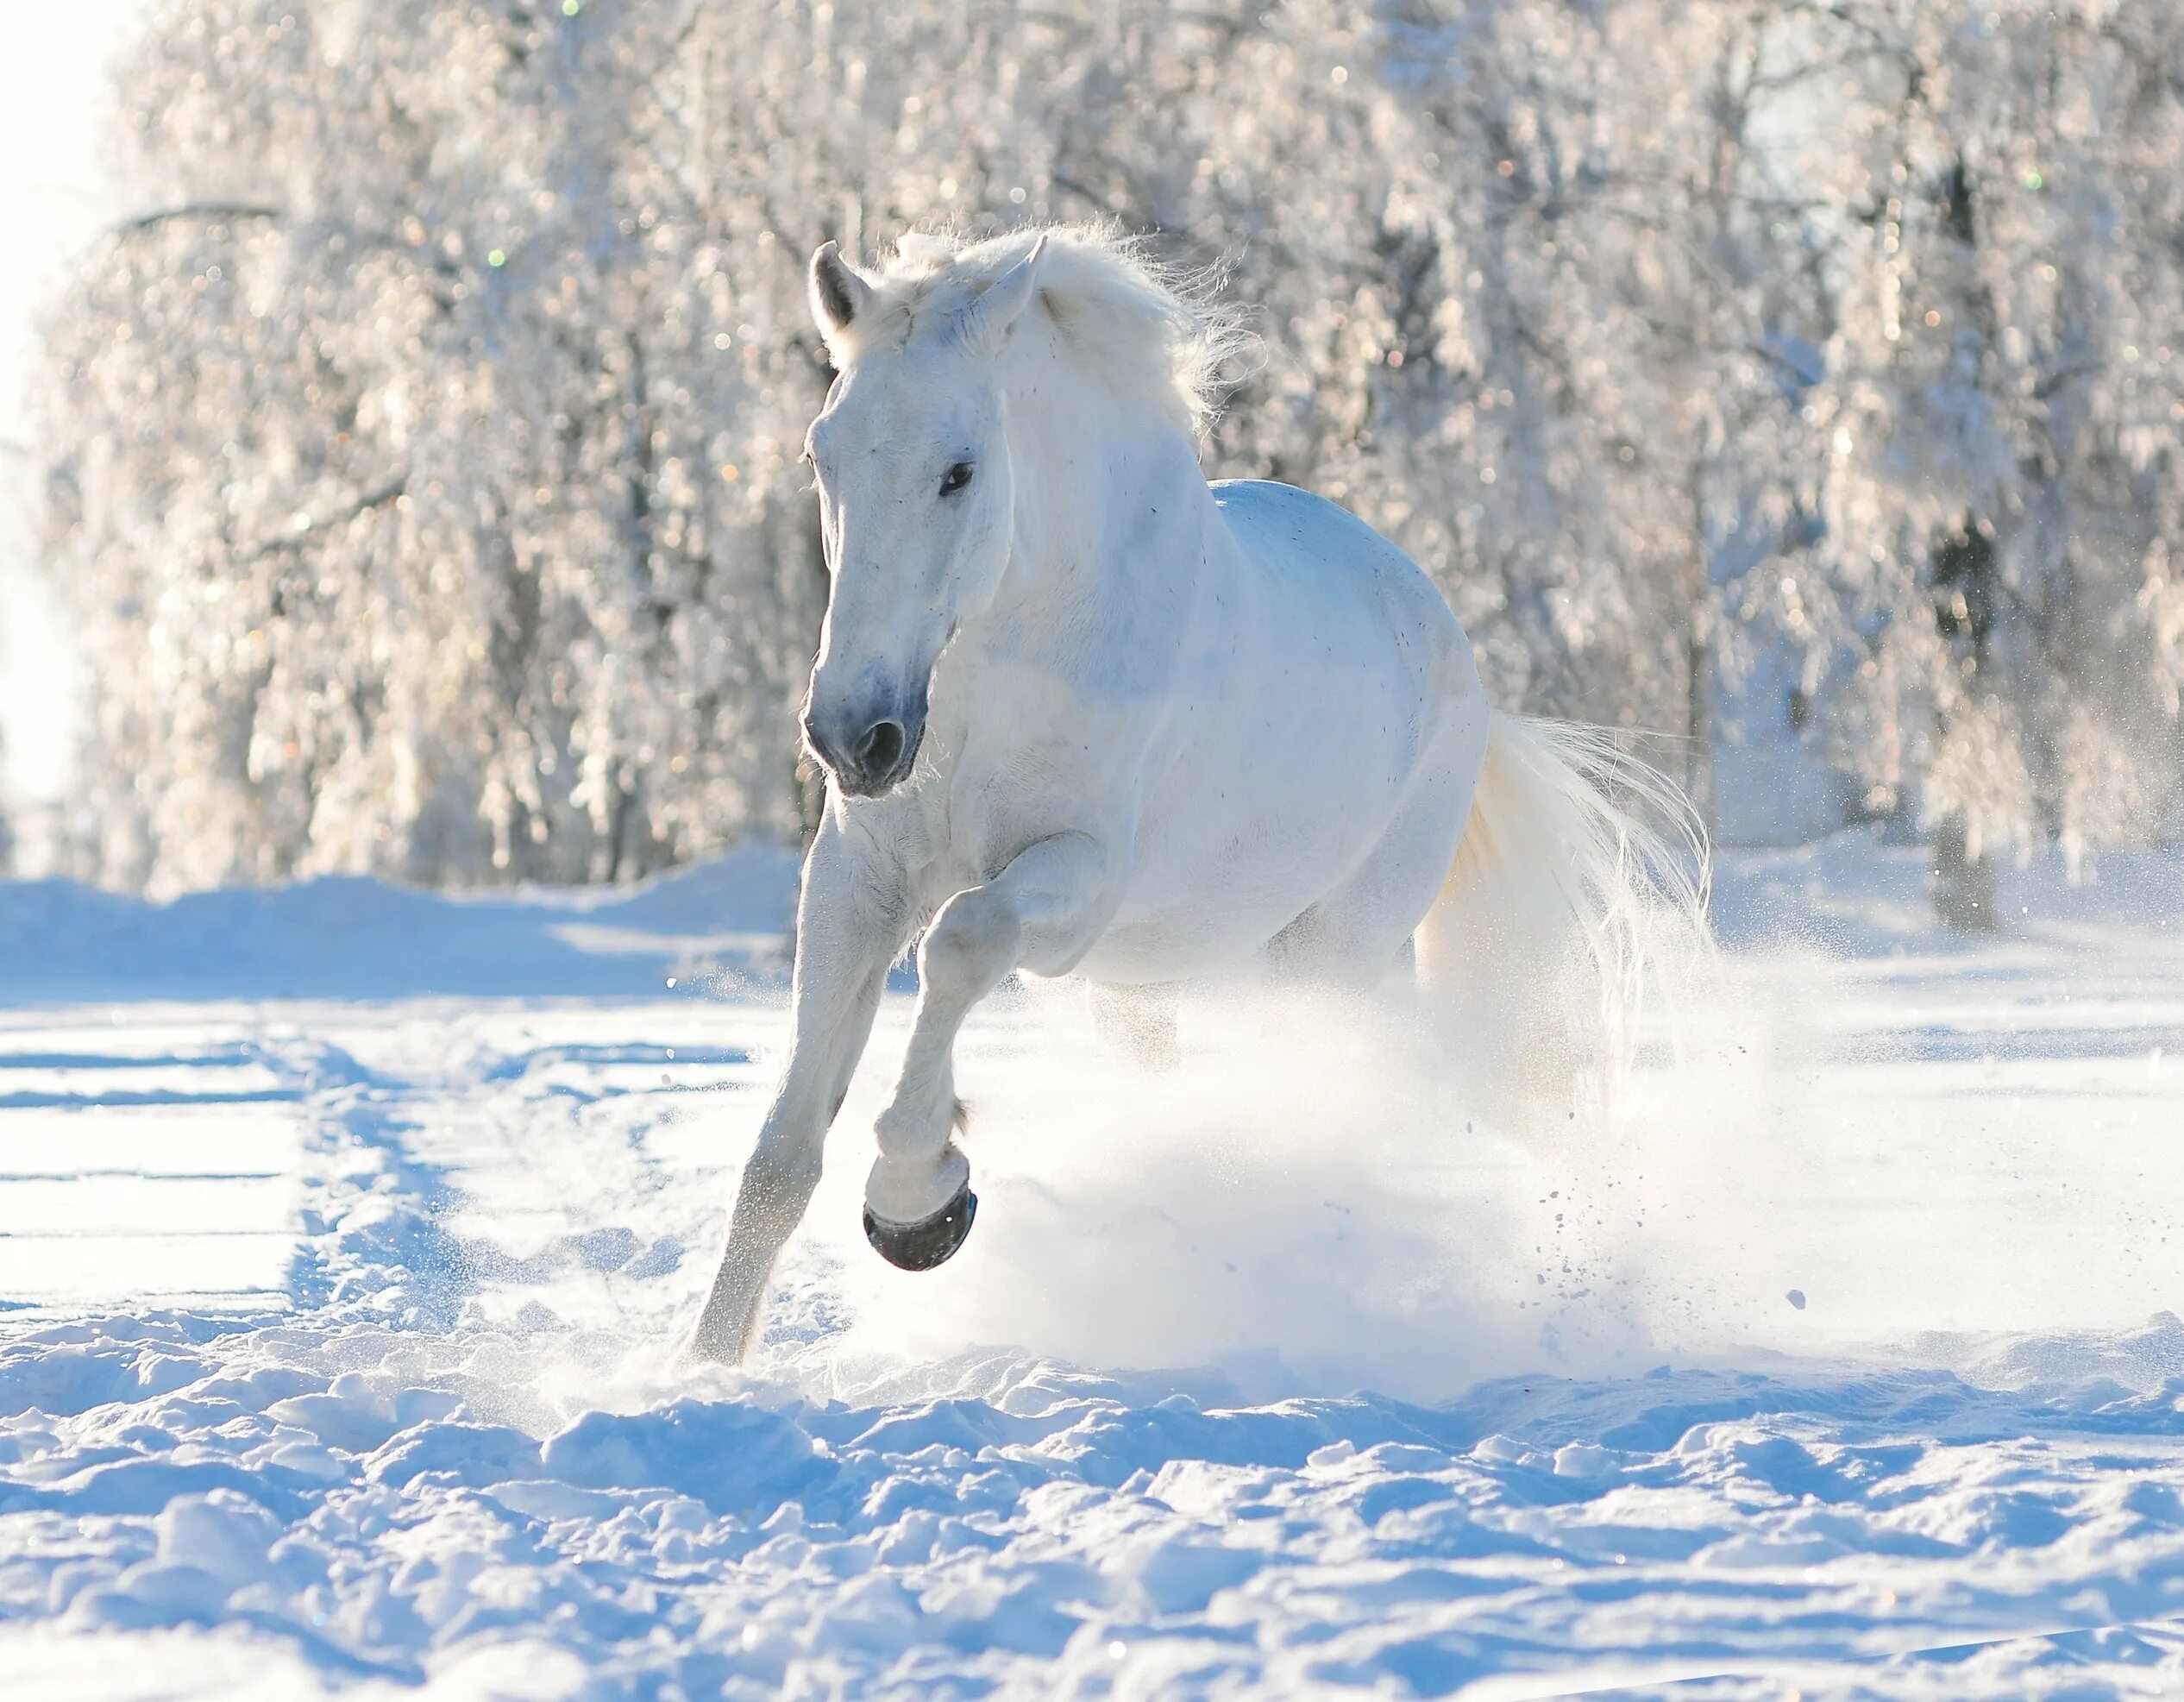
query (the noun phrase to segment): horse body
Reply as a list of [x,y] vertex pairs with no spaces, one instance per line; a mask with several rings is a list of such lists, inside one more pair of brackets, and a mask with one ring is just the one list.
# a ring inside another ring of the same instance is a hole
[[1444,890],[1491,745],[1517,757],[1491,766],[1497,814],[1532,815],[1557,842],[1624,829],[1607,804],[1540,742],[1500,743],[1464,633],[1436,588],[1403,554],[1337,506],[1290,487],[1252,481],[1208,486],[1198,466],[1188,364],[1201,322],[1116,244],[1095,234],[1067,231],[1051,254],[1045,237],[940,249],[874,286],[824,248],[813,263],[813,305],[843,374],[811,436],[834,588],[805,724],[830,774],[828,808],[807,858],[800,903],[791,1058],[739,1190],[726,1251],[693,1346],[719,1359],[746,1352],[771,1266],[816,1183],[821,1144],[864,1045],[888,964],[916,938],[922,988],[910,1043],[866,1188],[866,1232],[890,1260],[922,1270],[954,1252],[976,1209],[955,1128],[952,1042],[968,1011],[1011,971],[1137,984],[1199,977],[1256,963],[1318,978],[1365,983],[1383,973]]
[[1158,533],[1112,541],[1122,560],[1082,575],[1051,575],[957,634],[932,670],[930,781],[853,807],[875,882],[902,887],[907,911],[927,917],[952,895],[995,877],[1026,846],[1071,830],[1098,838],[1117,889],[1113,913],[1077,960],[1025,964],[1032,971],[1122,983],[1175,981],[1244,967],[1365,862],[1400,807],[1415,801],[1440,823],[1422,860],[1389,891],[1378,969],[1411,931],[1441,882],[1483,749],[1486,707],[1466,640],[1440,594],[1415,564],[1342,508],[1290,486],[1196,480],[1175,492]]
[[1483,752],[1488,710],[1465,637],[1436,588],[1408,558],[1339,506],[1285,485],[1239,480],[1202,488],[1208,515],[1194,648],[1160,707],[1170,737],[1145,780],[1133,889],[1083,967],[1095,981],[1161,981],[1221,972],[1272,951],[1290,967],[1349,978],[1378,974],[1409,935],[1444,878]]

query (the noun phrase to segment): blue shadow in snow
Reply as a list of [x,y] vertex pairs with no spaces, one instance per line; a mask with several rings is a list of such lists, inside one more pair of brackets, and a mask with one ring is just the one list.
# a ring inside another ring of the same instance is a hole
[[439,895],[355,876],[327,877],[274,887],[217,889],[160,903],[57,880],[0,884],[0,1006],[229,999],[377,1000],[422,995],[531,997],[660,995],[676,965],[726,964],[775,979],[793,920],[797,856],[787,847],[754,845],[625,888],[524,889],[501,894]]

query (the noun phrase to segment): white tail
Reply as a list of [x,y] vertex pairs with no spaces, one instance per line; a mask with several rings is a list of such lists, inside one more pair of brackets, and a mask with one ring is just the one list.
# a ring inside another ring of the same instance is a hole
[[1705,951],[1709,860],[1704,826],[1680,786],[1618,746],[1610,728],[1494,713],[1467,824],[1440,895],[1417,932],[1415,947],[1420,983],[1507,1046],[1519,1084],[1535,1090],[1575,1082],[1590,1066],[1606,1103],[1634,1058],[1645,995],[1669,949]]

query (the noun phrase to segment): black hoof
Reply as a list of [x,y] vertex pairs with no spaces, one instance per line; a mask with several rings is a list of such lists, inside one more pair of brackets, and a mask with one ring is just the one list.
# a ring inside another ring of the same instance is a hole
[[966,1184],[941,1211],[919,1222],[901,1226],[876,1218],[868,1206],[863,1215],[864,1232],[872,1247],[890,1263],[906,1271],[920,1272],[934,1269],[952,1257],[967,1238],[976,1215],[977,1200]]

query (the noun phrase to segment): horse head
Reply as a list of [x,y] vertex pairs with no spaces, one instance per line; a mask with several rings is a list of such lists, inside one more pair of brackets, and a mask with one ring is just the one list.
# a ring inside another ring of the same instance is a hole
[[802,719],[806,739],[844,794],[876,797],[899,786],[912,771],[925,728],[931,675],[942,651],[962,625],[992,601],[1009,560],[1014,494],[997,361],[1036,292],[1045,236],[979,293],[928,313],[886,298],[845,262],[830,241],[813,255],[810,274],[811,306],[838,372],[825,406],[809,432],[806,448],[818,487],[831,597]]

